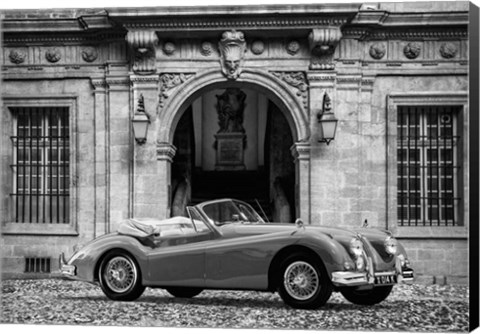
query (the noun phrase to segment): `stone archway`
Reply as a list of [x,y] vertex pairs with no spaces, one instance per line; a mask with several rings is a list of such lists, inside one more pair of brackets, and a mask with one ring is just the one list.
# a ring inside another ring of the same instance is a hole
[[[160,75],[160,96],[156,120],[154,124],[155,128],[157,159],[157,169],[160,173],[162,189],[159,199],[163,201],[168,199],[168,203],[161,203],[161,207],[165,207],[164,215],[170,215],[171,187],[170,179],[172,163],[175,152],[173,141],[175,130],[181,117],[194,100],[208,90],[224,87],[227,83],[229,87],[253,87],[271,100],[285,117],[291,130],[293,139],[292,153],[295,163],[295,208],[296,216],[308,219],[310,210],[310,171],[309,148],[310,129],[308,119],[308,111],[306,107],[306,96],[298,93],[298,89],[282,79],[287,72],[282,72],[280,75],[265,71],[254,71],[248,68],[243,70],[242,74],[236,81],[228,80],[218,71],[207,71],[196,74],[191,73],[177,74],[169,73]],[[167,81],[162,83],[162,75],[167,75]]]
[[308,121],[308,113],[305,107],[296,94],[294,89],[290,89],[289,85],[268,72],[264,71],[254,71],[250,69],[244,69],[241,76],[235,81],[227,80],[218,70],[202,72],[198,74],[184,74],[184,82],[179,84],[168,92],[168,96],[161,96],[158,111],[158,121],[156,125],[156,138],[158,144],[163,144],[172,143],[174,131],[179,120],[184,111],[192,102],[195,98],[201,95],[204,91],[216,86],[219,87],[227,83],[231,87],[240,86],[243,84],[253,85],[274,102],[278,105],[280,109],[284,114],[288,121],[293,133],[295,142],[306,142],[310,137],[310,131]]

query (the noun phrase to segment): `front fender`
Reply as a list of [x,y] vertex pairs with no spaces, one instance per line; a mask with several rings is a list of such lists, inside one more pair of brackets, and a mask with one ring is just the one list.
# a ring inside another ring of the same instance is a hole
[[78,251],[72,256],[67,264],[75,266],[75,279],[94,283],[98,278],[96,271],[101,260],[106,253],[114,249],[120,249],[129,253],[134,257],[138,264],[141,272],[146,273],[148,265],[147,252],[148,248],[140,243],[138,240],[130,236],[115,234],[112,234],[103,236],[94,240]]
[[296,244],[306,247],[312,250],[321,258],[326,269],[330,277],[332,272],[340,270],[344,270],[344,265],[347,261],[353,266],[353,262],[346,249],[337,241],[325,234],[321,233],[308,233],[302,232],[296,234],[297,240]]

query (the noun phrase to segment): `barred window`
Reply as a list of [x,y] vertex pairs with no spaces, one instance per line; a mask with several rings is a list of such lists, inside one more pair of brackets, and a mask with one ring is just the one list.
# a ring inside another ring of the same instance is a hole
[[459,123],[460,107],[422,106],[398,106],[398,141],[397,145],[398,195],[398,218],[400,226],[453,226],[462,225],[459,212],[460,192],[460,176],[461,160],[458,156],[461,152],[460,146]]
[[62,107],[49,108],[43,107],[19,107],[12,109],[14,129],[12,138],[13,154],[13,191],[11,195],[13,202],[13,211],[14,222],[21,223],[48,223],[69,224],[69,130],[68,107]]

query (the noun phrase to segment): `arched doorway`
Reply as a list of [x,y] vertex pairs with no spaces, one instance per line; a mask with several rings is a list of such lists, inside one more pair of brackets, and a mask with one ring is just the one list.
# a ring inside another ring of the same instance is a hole
[[185,109],[178,122],[173,137],[173,144],[177,150],[171,166],[171,216],[183,214],[185,206],[207,200],[228,197],[240,199],[248,202],[271,221],[284,222],[292,222],[295,217],[295,164],[290,150],[294,142],[291,128],[287,119],[278,106],[252,84],[243,84],[241,88],[237,86],[211,87],[200,95]]
[[[159,200],[158,205],[155,209],[160,216],[164,215],[169,216],[175,211],[172,205],[179,202],[174,198],[179,184],[176,179],[180,173],[172,164],[179,151],[174,145],[174,139],[176,131],[182,128],[187,129],[192,127],[182,126],[178,127],[179,123],[186,124],[190,121],[184,119],[191,113],[194,123],[193,115],[199,115],[189,110],[201,96],[218,89],[221,93],[227,88],[249,89],[262,95],[266,98],[268,103],[264,109],[268,111],[268,105],[276,107],[277,116],[281,114],[288,125],[293,144],[290,149],[290,153],[286,161],[294,161],[295,171],[294,191],[289,191],[290,197],[294,197],[295,204],[291,213],[291,217],[300,217],[306,220],[310,220],[310,129],[308,113],[305,97],[278,76],[264,70],[245,68],[240,77],[235,80],[227,80],[220,71],[211,69],[193,74],[165,74],[166,79],[165,83],[160,85],[161,97],[158,106],[158,117],[154,123],[156,135],[157,164],[154,168],[159,172],[156,178],[159,183],[155,190],[155,195]],[[186,199],[191,200],[191,188],[192,184],[187,182],[184,187],[185,191],[190,196],[182,196],[182,206],[186,205]],[[190,154],[197,154],[197,148],[190,146]],[[267,182],[275,181],[270,174]],[[176,174],[176,178],[172,178],[172,172]],[[210,105],[214,110],[216,105]],[[164,78],[160,75],[161,83]],[[213,121],[216,125],[218,120]],[[195,160],[192,156],[190,161]]]

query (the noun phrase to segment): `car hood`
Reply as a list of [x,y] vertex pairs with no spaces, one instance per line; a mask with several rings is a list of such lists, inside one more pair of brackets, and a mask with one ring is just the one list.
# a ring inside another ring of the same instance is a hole
[[370,241],[379,240],[383,241],[388,234],[384,231],[371,228],[367,228],[349,229],[345,228],[316,225],[305,225],[302,227],[298,227],[294,224],[288,223],[232,223],[217,227],[219,230],[225,237],[230,237],[250,235],[255,235],[280,232],[289,232],[293,234],[300,233],[304,234],[315,233],[322,233],[335,240],[349,243],[351,239],[359,234],[365,237]]

